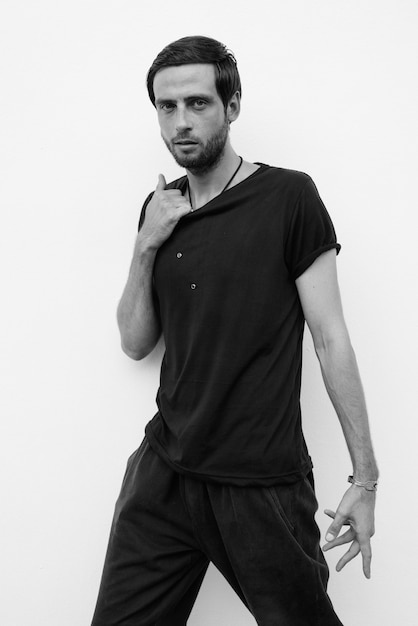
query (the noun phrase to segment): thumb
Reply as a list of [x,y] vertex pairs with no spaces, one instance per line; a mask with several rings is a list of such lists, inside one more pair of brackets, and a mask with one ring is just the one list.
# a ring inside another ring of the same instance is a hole
[[332,523],[328,529],[325,538],[327,542],[329,542],[336,538],[339,534],[344,523],[344,517],[337,512]]
[[158,191],[163,191],[166,187],[167,184],[164,175],[160,173],[158,179],[158,183],[156,189]]

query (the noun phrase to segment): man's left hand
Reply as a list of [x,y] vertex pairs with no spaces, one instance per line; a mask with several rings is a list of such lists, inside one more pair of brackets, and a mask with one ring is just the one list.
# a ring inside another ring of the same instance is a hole
[[[345,493],[338,507],[336,512],[329,510],[324,511],[333,521],[326,534],[326,543],[323,548],[324,552],[337,546],[352,542],[349,549],[337,563],[336,570],[340,571],[344,566],[361,552],[363,564],[363,572],[367,579],[371,578],[371,560],[372,556],[370,540],[374,533],[374,513],[376,492],[366,490],[365,488],[353,485]],[[340,536],[339,535],[343,525],[349,525],[349,529]]]

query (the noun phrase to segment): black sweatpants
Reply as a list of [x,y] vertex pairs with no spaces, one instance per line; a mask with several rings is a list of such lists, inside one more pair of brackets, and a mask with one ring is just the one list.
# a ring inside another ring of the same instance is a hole
[[92,626],[182,626],[186,624],[210,561],[219,569],[251,612],[259,626],[342,626],[332,607],[326,591],[328,570],[319,545],[319,532],[314,519],[317,503],[310,476],[291,485],[276,485],[272,487],[241,487],[203,482],[174,472],[151,448],[145,438],[140,447],[129,459],[120,495],[116,506],[98,599]]

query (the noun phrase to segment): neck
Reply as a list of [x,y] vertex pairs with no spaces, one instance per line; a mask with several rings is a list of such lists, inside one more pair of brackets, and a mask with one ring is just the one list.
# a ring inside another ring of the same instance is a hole
[[239,164],[240,159],[227,140],[224,152],[218,163],[210,170],[201,174],[197,173],[193,173],[186,169],[187,174],[191,199],[194,208],[199,208],[221,193],[225,185]]

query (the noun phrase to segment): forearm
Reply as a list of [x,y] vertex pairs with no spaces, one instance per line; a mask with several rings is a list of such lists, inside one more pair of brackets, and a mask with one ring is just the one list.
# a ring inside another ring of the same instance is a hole
[[323,344],[317,351],[326,388],[340,421],[352,462],[354,475],[357,480],[362,481],[377,479],[378,475],[378,470],[373,450],[365,399],[355,356],[347,333],[342,333],[339,337]]
[[179,189],[166,189],[167,184],[164,176],[160,174],[157,186],[147,206],[144,221],[138,234],[128,280],[118,307],[117,316],[121,337],[123,350],[132,358],[137,360],[145,357],[154,347],[158,341],[161,333],[160,321],[154,306],[153,283],[153,273],[155,258],[158,250],[165,241],[169,238],[180,219],[191,211],[190,203],[186,200]]
[[128,279],[117,310],[117,319],[121,337],[122,348],[128,356],[137,360],[144,358],[154,347],[158,341],[161,332],[159,320],[155,310],[152,282],[154,264],[157,248],[151,247],[139,232],[136,242]]

